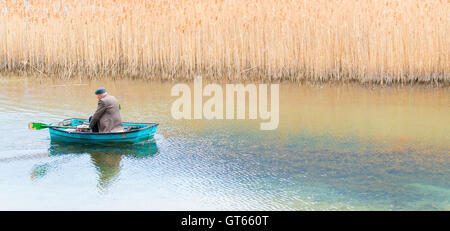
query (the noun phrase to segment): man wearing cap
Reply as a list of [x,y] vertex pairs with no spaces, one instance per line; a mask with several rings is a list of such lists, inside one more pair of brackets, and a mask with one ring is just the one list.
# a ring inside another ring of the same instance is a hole
[[93,116],[89,117],[89,123],[90,121],[89,128],[94,132],[119,132],[123,131],[122,123],[120,114],[119,109],[119,102],[114,96],[108,95],[105,88],[99,88],[94,92],[97,96],[98,100],[98,106],[96,111]]

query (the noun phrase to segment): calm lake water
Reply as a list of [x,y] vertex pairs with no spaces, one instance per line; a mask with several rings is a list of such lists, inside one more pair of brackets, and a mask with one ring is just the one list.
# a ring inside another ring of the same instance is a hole
[[[59,81],[1,78],[0,86],[0,210],[257,210],[450,210],[450,88],[403,87],[309,86],[287,83],[280,84],[280,125],[275,131],[259,131],[259,120],[174,120],[170,113],[170,105],[177,97],[170,97],[170,89],[176,83],[128,80],[106,81]],[[86,118],[95,111],[97,103],[93,90],[104,85],[110,94],[118,98],[122,106],[122,120],[132,122],[160,122],[155,139],[139,145],[108,146],[72,145],[50,142],[48,130],[31,131],[26,127],[29,121],[49,123],[72,117]]]

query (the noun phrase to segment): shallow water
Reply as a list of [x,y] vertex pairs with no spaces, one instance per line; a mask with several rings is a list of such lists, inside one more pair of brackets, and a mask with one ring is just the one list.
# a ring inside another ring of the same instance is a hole
[[[0,210],[117,210],[229,210],[233,209],[256,210],[450,210],[450,90],[445,88],[405,87],[311,86],[284,83],[280,85],[280,125],[275,131],[259,131],[259,120],[174,120],[170,113],[170,105],[176,98],[169,95],[174,82],[150,82],[133,80],[101,81],[61,81],[2,78],[0,82],[0,186]],[[48,130],[31,131],[26,128],[29,121],[53,122],[72,117],[86,118],[96,110],[96,99],[92,91],[103,85],[122,103],[122,120],[133,122],[159,122],[160,126],[154,139],[139,145],[112,146],[72,145],[50,142]]]

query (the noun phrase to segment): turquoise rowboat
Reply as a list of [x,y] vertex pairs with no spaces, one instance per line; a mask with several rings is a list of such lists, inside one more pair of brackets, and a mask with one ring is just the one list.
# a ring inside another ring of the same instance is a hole
[[[59,141],[81,143],[107,144],[120,143],[135,143],[147,140],[153,137],[156,131],[159,124],[157,123],[135,123],[123,122],[124,130],[123,132],[105,133],[81,132],[76,131],[77,126],[82,125],[88,123],[88,120],[84,119],[74,118],[63,120],[63,124],[69,124],[62,128],[49,128],[50,136],[52,141]],[[58,123],[53,123],[49,125],[58,125]]]

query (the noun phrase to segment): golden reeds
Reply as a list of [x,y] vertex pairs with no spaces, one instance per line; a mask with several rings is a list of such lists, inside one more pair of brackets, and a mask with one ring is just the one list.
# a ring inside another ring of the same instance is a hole
[[83,1],[71,0],[49,1],[18,0],[0,2],[0,71],[6,73],[14,72],[65,77],[79,75],[92,77],[99,76],[132,76],[142,78],[185,79],[201,73],[204,77],[236,79],[343,80],[369,81],[382,83],[401,82],[450,82],[450,4],[448,0],[273,0],[200,0],[194,1],[172,0]]

